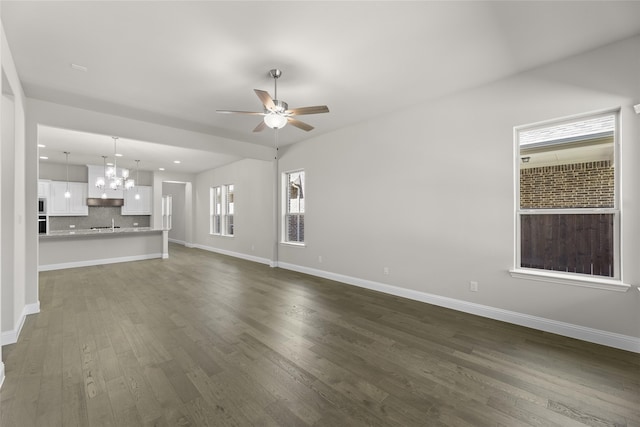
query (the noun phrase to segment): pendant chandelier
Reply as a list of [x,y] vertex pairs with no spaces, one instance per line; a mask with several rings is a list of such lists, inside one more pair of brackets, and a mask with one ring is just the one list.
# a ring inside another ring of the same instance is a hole
[[106,162],[107,156],[102,156],[103,160],[103,175],[102,177],[98,177],[96,181],[96,187],[103,190],[101,197],[103,199],[107,199],[107,195],[105,190],[104,192],[105,185],[106,167]]
[[70,199],[71,195],[69,185],[69,166],[68,159],[70,152],[66,151],[64,151],[64,153],[66,157],[66,190],[64,194],[64,197],[68,199],[69,197]]
[[[136,182],[139,182],[139,164],[140,160],[135,160],[136,164]],[[136,193],[134,197],[136,201],[140,199],[140,195],[138,191],[138,186],[136,186]]]
[[[106,156],[103,156],[105,165],[104,172],[104,176],[96,178],[95,186],[100,189],[107,187],[113,190],[117,190],[121,188],[128,190],[134,188],[136,182],[132,179],[129,179],[129,170],[121,167],[121,175],[118,175],[117,160],[118,155],[117,152],[117,143],[118,137],[113,137],[114,145],[114,161],[112,167],[106,168]],[[105,198],[106,193],[103,193],[103,198]]]

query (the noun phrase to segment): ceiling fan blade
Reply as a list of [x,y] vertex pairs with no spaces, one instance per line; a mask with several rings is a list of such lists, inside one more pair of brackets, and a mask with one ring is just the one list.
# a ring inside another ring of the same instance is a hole
[[266,127],[266,125],[264,121],[262,120],[253,130],[253,132],[259,132],[263,131]]
[[329,111],[328,107],[325,105],[322,106],[315,106],[296,108],[287,111],[285,112],[291,115],[305,115],[309,114],[328,113]]
[[288,123],[305,131],[310,131],[315,128],[314,127],[308,124],[298,120],[291,117],[287,117],[289,118],[287,119]]
[[264,115],[264,113],[260,112],[239,111],[229,110],[216,110],[217,113],[230,114],[235,114],[254,115]]
[[254,89],[255,92],[265,107],[269,110],[275,110],[276,107],[271,97],[268,93],[268,92],[256,89]]

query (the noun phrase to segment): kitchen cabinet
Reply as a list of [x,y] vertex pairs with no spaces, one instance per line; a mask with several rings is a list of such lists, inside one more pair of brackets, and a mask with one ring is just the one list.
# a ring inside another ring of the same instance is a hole
[[[151,186],[137,186],[130,190],[124,191],[124,204],[121,209],[121,215],[151,215],[152,211],[152,202],[153,192]],[[135,198],[136,194],[139,194],[140,198],[138,199]]]
[[64,195],[67,189],[67,182],[57,181],[51,181],[50,186],[50,196],[48,200],[48,210],[49,216],[88,216],[88,207],[86,202],[87,196],[87,184],[78,182],[68,182],[69,190],[71,194],[71,198],[65,198]]
[[39,181],[38,182],[38,198],[41,199],[48,199],[49,197],[49,188],[50,182],[48,181],[41,180]]

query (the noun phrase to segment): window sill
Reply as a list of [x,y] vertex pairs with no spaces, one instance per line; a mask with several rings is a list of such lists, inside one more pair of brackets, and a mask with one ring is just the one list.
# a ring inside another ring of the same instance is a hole
[[215,233],[210,233],[209,235],[213,237],[220,237],[233,238],[234,236],[235,235],[230,235]]
[[576,286],[621,292],[627,292],[632,286],[615,279],[600,278],[570,274],[564,274],[557,272],[545,271],[521,268],[508,270],[512,277],[516,278],[533,280],[559,284]]
[[282,241],[281,240],[280,245],[286,246],[299,247],[306,247],[306,244],[302,242],[303,243],[292,242],[288,242]]

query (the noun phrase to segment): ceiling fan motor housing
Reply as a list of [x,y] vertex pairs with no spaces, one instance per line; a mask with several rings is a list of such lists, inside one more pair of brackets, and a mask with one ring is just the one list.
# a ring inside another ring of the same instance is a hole
[[282,71],[279,69],[271,69],[270,72],[271,77],[275,79],[279,78],[282,74]]
[[[274,99],[273,102],[275,106],[275,108],[271,111],[274,112],[281,114],[288,110],[288,105],[286,102]],[[266,107],[265,109],[265,113],[271,112]]]

